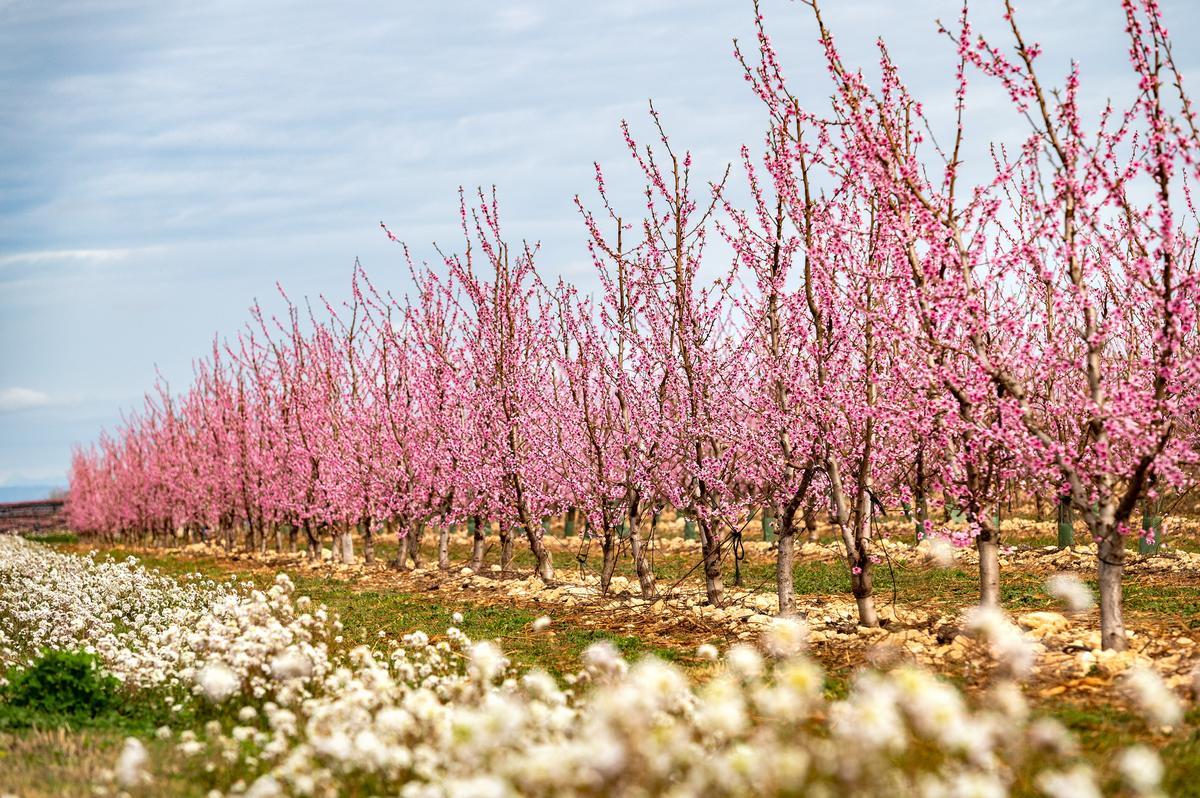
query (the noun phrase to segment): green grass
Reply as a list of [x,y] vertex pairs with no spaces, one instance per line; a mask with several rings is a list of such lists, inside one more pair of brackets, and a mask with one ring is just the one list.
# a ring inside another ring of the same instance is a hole
[[[1111,762],[1122,749],[1136,742],[1141,742],[1158,751],[1165,765],[1164,794],[1172,796],[1200,796],[1200,709],[1194,709],[1187,714],[1181,727],[1169,736],[1149,731],[1141,719],[1118,707],[1110,705],[1084,705],[1071,702],[1047,704],[1041,709],[1064,723],[1075,735],[1086,758],[1100,768]],[[1118,781],[1113,777],[1104,786],[1106,795],[1117,791]]]
[[50,545],[61,544],[75,544],[79,542],[79,536],[75,533],[63,531],[56,532],[36,533],[31,533],[23,535],[28,540]]

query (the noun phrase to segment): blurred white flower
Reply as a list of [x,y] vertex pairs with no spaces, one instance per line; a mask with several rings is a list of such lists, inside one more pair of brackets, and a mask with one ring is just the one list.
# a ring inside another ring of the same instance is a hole
[[504,670],[509,663],[496,645],[489,641],[483,641],[474,644],[470,650],[470,669],[473,677],[480,682],[487,683],[494,681]]
[[254,781],[246,791],[243,798],[279,798],[285,794],[283,788],[272,774],[265,774]]
[[968,630],[986,640],[994,657],[1013,676],[1023,676],[1032,669],[1035,657],[1035,642],[1024,634],[998,607],[975,606],[965,612],[965,625]]
[[926,556],[931,565],[941,568],[949,568],[955,564],[955,547],[943,537],[931,536],[923,539],[918,546],[926,550]]
[[532,628],[534,632],[542,632],[548,629],[551,624],[551,619],[546,616],[541,616],[532,623]]
[[738,644],[733,646],[727,651],[725,661],[730,671],[741,678],[748,680],[757,678],[763,673],[764,665],[761,655],[755,648],[746,644]]
[[294,648],[289,648],[270,659],[270,673],[280,679],[299,679],[308,678],[312,673],[313,668],[310,659]]
[[1038,776],[1036,782],[1039,789],[1049,798],[1102,798],[1099,788],[1090,769],[1081,765],[1065,771],[1045,771]]
[[807,644],[809,630],[807,624],[799,619],[788,617],[775,617],[771,622],[763,638],[763,643],[768,653],[777,658],[785,658],[794,656],[803,651]]
[[1157,791],[1164,774],[1164,766],[1157,753],[1145,745],[1138,744],[1124,749],[1117,757],[1117,767],[1127,785],[1138,794],[1151,794]]
[[128,789],[139,785],[149,779],[145,769],[148,759],[148,754],[143,744],[135,738],[131,737],[125,739],[123,746],[114,768],[114,775],[118,783],[123,787]]
[[1157,726],[1175,726],[1183,719],[1183,710],[1179,699],[1155,671],[1147,667],[1139,665],[1128,670],[1121,681],[1126,692],[1141,712],[1149,724]]
[[1062,602],[1070,612],[1083,612],[1091,609],[1094,603],[1094,598],[1090,589],[1073,573],[1060,573],[1050,576],[1047,580],[1045,586],[1048,594]]
[[612,677],[624,672],[627,666],[623,659],[612,644],[604,639],[590,645],[581,655],[581,660],[586,670],[594,677]]
[[987,773],[972,772],[954,774],[945,786],[945,798],[1006,798],[1008,791],[1003,783],[993,774]]
[[196,674],[196,682],[202,694],[209,700],[215,703],[222,703],[240,691],[242,687],[241,680],[234,671],[221,662],[213,661],[203,666]]

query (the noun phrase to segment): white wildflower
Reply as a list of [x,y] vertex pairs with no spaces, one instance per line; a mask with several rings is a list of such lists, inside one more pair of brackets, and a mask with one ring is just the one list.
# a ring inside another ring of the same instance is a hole
[[473,678],[482,683],[490,683],[503,673],[508,664],[507,660],[496,645],[488,641],[481,641],[473,645],[470,650],[470,670]]
[[729,649],[726,654],[726,664],[730,671],[741,678],[748,680],[757,678],[762,674],[764,666],[762,658],[758,651],[751,646],[744,644],[736,644]]
[[1117,758],[1117,767],[1126,784],[1138,794],[1151,794],[1157,791],[1164,774],[1164,766],[1157,753],[1146,746],[1138,744],[1124,749]]
[[303,654],[293,647],[278,654],[271,659],[270,670],[272,675],[283,680],[308,678],[313,671],[312,662]]
[[260,777],[253,782],[245,793],[243,798],[279,798],[285,794],[282,787],[274,776],[268,773]]
[[222,703],[240,691],[242,687],[241,679],[232,669],[217,660],[203,666],[196,675],[196,682],[202,693],[209,700],[215,703]]
[[1101,798],[1101,794],[1091,770],[1083,765],[1064,771],[1045,771],[1038,776],[1036,782],[1039,789],[1049,798]]
[[987,773],[968,772],[954,774],[945,786],[945,795],[949,798],[1006,798],[1008,791],[1003,784],[995,775]]
[[806,623],[799,619],[787,617],[777,617],[772,620],[763,638],[763,643],[768,653],[777,658],[785,658],[797,655],[806,648],[809,631]]
[[590,645],[581,655],[581,660],[586,670],[594,677],[612,677],[625,672],[627,666],[623,659],[612,644],[604,639]]
[[1158,726],[1175,726],[1182,720],[1183,710],[1178,698],[1155,671],[1145,666],[1136,666],[1127,671],[1122,681],[1126,692],[1137,706],[1148,723]]
[[953,545],[942,537],[931,536],[923,539],[919,545],[926,550],[926,556],[931,565],[940,568],[949,568],[955,564],[955,549]]
[[1007,618],[1003,611],[996,607],[978,606],[972,608],[965,613],[965,625],[968,630],[980,636],[988,642],[993,655],[1008,672],[1016,676],[1026,675],[1032,668],[1035,656],[1035,643]]
[[1073,573],[1059,573],[1051,576],[1047,579],[1045,587],[1049,594],[1063,603],[1070,612],[1083,612],[1091,609],[1094,603],[1094,598],[1090,589]]
[[114,768],[114,775],[118,783],[124,788],[132,788],[148,780],[145,769],[148,759],[148,754],[143,744],[135,738],[130,737],[125,739],[124,744]]

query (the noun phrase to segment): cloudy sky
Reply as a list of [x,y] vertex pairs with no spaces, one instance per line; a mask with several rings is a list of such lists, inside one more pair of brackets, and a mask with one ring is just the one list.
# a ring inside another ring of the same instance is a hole
[[[589,285],[584,235],[571,198],[589,189],[594,159],[606,165],[612,181],[633,189],[617,124],[625,117],[644,134],[646,100],[653,97],[679,146],[692,148],[704,176],[716,176],[742,145],[758,141],[762,118],[731,57],[731,38],[752,36],[750,0],[595,0],[589,3],[460,0],[314,3],[273,0],[0,0],[0,486],[64,484],[72,443],[89,441],[137,403],[159,369],[176,387],[187,383],[193,357],[242,324],[252,299],[272,300],[277,279],[294,295],[342,296],[356,256],[379,283],[403,291],[404,265],[377,226],[381,219],[425,257],[434,241],[455,245],[457,186],[498,185],[510,236],[543,241],[542,270]],[[914,89],[938,113],[951,95],[952,50],[935,34],[934,19],[956,17],[956,0],[838,0],[825,6],[849,60],[870,64],[874,38],[885,36]],[[1080,58],[1092,97],[1120,91],[1124,48],[1118,3],[1113,0],[1028,0],[1027,30],[1055,55]],[[804,7],[788,0],[762,0],[795,87],[815,104],[829,92]],[[1185,0],[1165,4],[1178,52],[1187,59],[1200,32],[1200,17]],[[983,91],[974,113],[987,132],[1017,129],[993,94]],[[995,20],[994,2],[976,1],[981,17]]]

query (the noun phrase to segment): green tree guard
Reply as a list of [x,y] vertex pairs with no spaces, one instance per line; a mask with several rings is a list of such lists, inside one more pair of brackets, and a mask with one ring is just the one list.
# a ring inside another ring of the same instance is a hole
[[1070,497],[1062,496],[1058,501],[1057,510],[1058,548],[1065,549],[1074,546],[1075,542],[1074,535],[1074,512]]
[[623,540],[629,538],[629,525],[628,518],[625,518],[622,522],[618,530],[618,537]]
[[761,523],[763,534],[763,540],[767,542],[771,542],[775,540],[775,517],[772,508],[763,508]]
[[476,530],[476,524],[474,518],[468,518],[467,523],[467,528],[468,536],[473,538],[475,534]]
[[[1163,536],[1162,529],[1161,498],[1152,502],[1143,500],[1143,509],[1142,526],[1143,534],[1139,537],[1138,546],[1139,555],[1148,556],[1157,555],[1160,551]],[[1151,539],[1147,539],[1148,535]]]
[[694,520],[690,518],[685,518],[684,533],[684,540],[697,540],[696,528]]
[[569,539],[575,535],[577,510],[574,508],[570,508],[565,515],[564,519],[563,536]]
[[551,537],[551,520],[549,516],[544,516],[541,521],[541,525],[543,532],[544,537]]
[[905,519],[913,523],[915,534],[915,540],[918,544],[921,541],[923,533],[923,526],[919,519],[914,518],[912,511],[912,506],[907,502],[901,502],[901,508]]

